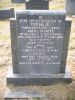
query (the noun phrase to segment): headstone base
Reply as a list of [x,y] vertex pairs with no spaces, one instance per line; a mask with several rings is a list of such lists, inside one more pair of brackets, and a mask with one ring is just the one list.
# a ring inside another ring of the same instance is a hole
[[11,84],[16,85],[35,85],[42,86],[40,85],[45,86],[58,82],[68,82],[66,83],[70,82],[68,83],[72,82],[72,77],[71,73],[67,68],[65,72],[66,73],[52,74],[40,74],[36,75],[30,74],[13,74],[12,67],[10,67],[8,71],[6,79],[7,83],[7,85]]
[[69,91],[67,87],[67,84],[63,83],[57,83],[59,84],[55,84],[48,86],[31,86],[33,85],[29,86],[21,86],[9,85],[6,90],[5,96],[5,100],[67,100],[68,94],[69,96],[68,91]]
[[16,89],[14,86],[12,90],[12,88],[8,88],[6,89],[5,98],[7,100],[12,100],[10,99],[15,100],[13,99],[18,100],[26,100],[30,98],[37,98],[35,99],[40,98],[45,98],[45,95],[42,94],[37,92],[36,90],[32,90],[28,89],[27,90],[23,87],[17,87]]

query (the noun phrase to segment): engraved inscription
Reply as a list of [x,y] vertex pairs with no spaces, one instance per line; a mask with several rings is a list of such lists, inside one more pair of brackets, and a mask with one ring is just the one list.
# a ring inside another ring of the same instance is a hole
[[32,16],[26,16],[26,17],[21,19],[21,17],[18,22],[19,28],[19,32],[17,36],[18,44],[21,44],[18,46],[19,54],[19,65],[24,65],[28,64],[33,65],[41,64],[50,65],[60,65],[61,63],[61,57],[63,42],[63,36],[64,32],[62,30],[62,19],[57,19],[51,18],[48,16],[39,16],[35,17],[34,15]]

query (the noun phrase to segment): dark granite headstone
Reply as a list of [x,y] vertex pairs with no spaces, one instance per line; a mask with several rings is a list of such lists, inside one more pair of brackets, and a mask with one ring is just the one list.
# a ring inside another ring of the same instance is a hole
[[[18,71],[15,67],[14,70],[14,72],[19,72],[20,74],[24,73],[39,74],[37,73],[46,74],[51,73],[53,74],[60,73],[60,69],[62,56],[62,50],[64,34],[65,22],[65,15],[61,16],[55,15],[54,16],[48,13],[48,14],[43,12],[35,13],[35,11],[31,12],[26,12],[18,13],[16,14],[17,20],[17,31],[16,36],[17,40],[16,45],[17,49],[16,56],[18,57],[17,61],[18,65]],[[15,66],[15,65],[16,64],[12,65]]]
[[25,0],[11,0],[12,3],[25,3]]
[[13,18],[15,16],[14,13],[14,9],[12,8],[10,9],[6,9],[0,10],[0,20],[11,18]]
[[67,15],[75,15],[75,0],[66,0],[65,7]]
[[39,9],[42,10],[40,9],[45,10],[49,9],[49,0],[11,0],[13,4],[14,3],[25,3],[26,7],[26,9]]
[[24,3],[26,4],[26,9],[40,9],[45,10],[49,9],[49,0],[29,0],[29,2],[27,2],[28,0]]
[[8,71],[7,80],[7,84],[26,85],[49,85],[52,81],[56,80],[66,80],[71,81],[71,79],[70,72],[67,72],[66,69],[66,62],[68,46],[70,33],[71,21],[68,21],[64,18],[66,18],[66,13],[63,11],[59,11],[37,10],[28,10],[26,11],[18,11],[16,12],[16,16],[13,20],[12,18],[10,23],[11,29],[11,38],[12,54],[13,70],[12,72],[12,68]]

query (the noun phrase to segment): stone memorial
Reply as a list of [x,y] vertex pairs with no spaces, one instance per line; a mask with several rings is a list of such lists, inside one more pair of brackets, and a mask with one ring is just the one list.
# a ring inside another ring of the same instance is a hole
[[65,7],[67,15],[75,15],[75,0],[66,0]]
[[12,8],[8,9],[4,9],[0,10],[0,20],[6,19],[14,17],[14,9]]
[[[12,3],[25,3],[26,0],[11,0]],[[30,0],[28,0],[28,1],[29,1]]]
[[[9,68],[6,80],[7,80],[7,85],[13,85],[22,86],[35,85],[45,86],[49,85],[54,82],[70,82],[72,81],[72,77],[70,72],[66,67],[66,63],[67,55],[69,40],[71,24],[71,22],[70,20],[66,20],[66,12],[64,11],[59,11],[41,10],[26,10],[22,11],[16,11],[15,18],[10,19],[11,37],[12,57],[12,63],[13,63],[12,67]],[[12,93],[6,93],[5,98],[19,98],[21,95],[21,98],[25,98],[24,96],[25,94],[22,95],[20,94],[25,92],[19,90],[19,92],[14,92],[16,93],[10,92]],[[19,93],[20,95],[16,94]]]
[[[12,76],[8,76],[7,79],[7,83],[9,84],[11,83],[16,84],[32,84],[29,81],[32,81],[32,83],[33,84],[41,84],[41,81],[43,81],[49,79],[48,82],[51,78],[52,77],[50,76],[55,74],[54,78],[57,75],[59,75],[62,73],[65,75],[66,62],[68,45],[69,38],[70,32],[70,28],[71,22],[65,20],[66,14],[63,12],[56,12],[46,11],[41,11],[37,10],[37,13],[34,9],[34,11],[19,11],[16,13],[16,17],[13,19],[11,19],[11,24],[10,22],[11,28],[11,35],[12,55],[13,69],[13,73],[11,72],[13,74],[13,79],[11,79]],[[21,79],[19,76],[17,75],[21,75]],[[45,82],[42,83],[45,84]],[[63,76],[62,78],[64,78]],[[28,80],[29,78],[30,80]],[[19,83],[18,82],[19,79]],[[36,79],[36,83],[35,82]],[[40,82],[38,82],[39,80]],[[44,77],[44,80],[43,79]],[[46,83],[47,85],[47,82]],[[48,83],[49,85],[49,82]]]
[[[39,9],[42,10],[40,9],[45,10],[49,9],[49,0],[11,0],[13,4],[14,3],[25,3],[26,7],[26,9]],[[52,0],[50,0],[50,1],[51,1]]]

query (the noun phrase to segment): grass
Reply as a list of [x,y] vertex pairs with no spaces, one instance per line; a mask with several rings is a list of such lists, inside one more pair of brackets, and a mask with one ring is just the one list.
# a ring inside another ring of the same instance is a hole
[[11,0],[1,0],[0,3],[0,9],[13,8],[18,9],[22,8],[20,9],[24,9],[24,5],[26,4],[13,4],[12,5]]
[[0,41],[8,41],[9,39],[9,35],[3,35],[5,34],[1,35],[0,36]]
[[69,44],[69,50],[74,50],[75,48],[75,39],[73,38],[72,38]]
[[75,50],[75,45],[74,47],[73,45],[68,48],[71,50]]
[[0,9],[2,9],[7,8],[11,6],[11,0],[1,0],[0,3]]
[[57,6],[50,5],[49,9],[58,10],[59,10],[59,7],[61,11],[63,8],[63,4],[59,4],[61,5],[55,5]]
[[50,9],[55,10],[60,10],[64,9],[64,0],[52,0],[49,4],[49,9],[52,10]]

